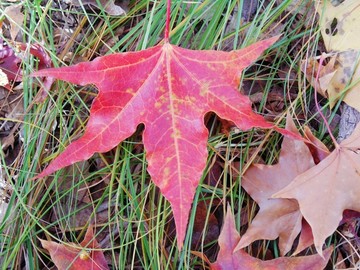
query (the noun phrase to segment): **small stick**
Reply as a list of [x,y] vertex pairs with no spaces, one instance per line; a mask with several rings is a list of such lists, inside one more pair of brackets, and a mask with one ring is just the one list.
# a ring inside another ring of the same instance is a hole
[[319,62],[319,66],[317,71],[316,78],[315,89],[314,94],[316,107],[320,115],[323,119],[330,136],[336,148],[338,148],[340,147],[331,131],[330,126],[327,120],[322,112],[320,107],[318,103],[317,96],[317,87],[319,80],[319,74],[321,69],[323,65],[323,61],[325,60],[327,54],[323,53],[320,58]]

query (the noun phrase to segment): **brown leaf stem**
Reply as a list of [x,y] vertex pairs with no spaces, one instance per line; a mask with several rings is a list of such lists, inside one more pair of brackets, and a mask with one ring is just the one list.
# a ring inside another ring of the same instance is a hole
[[[323,119],[328,131],[331,138],[336,148],[338,148],[340,147],[332,133],[330,126],[327,120],[322,112],[317,99],[317,95],[318,91],[317,86],[319,84],[315,84],[314,89],[315,87],[315,91],[314,94],[316,107],[320,115]],[[323,61],[325,60],[327,54],[323,53],[320,58],[319,63],[319,64],[316,76],[316,82],[320,81],[319,80],[319,78],[320,70],[323,65]]]

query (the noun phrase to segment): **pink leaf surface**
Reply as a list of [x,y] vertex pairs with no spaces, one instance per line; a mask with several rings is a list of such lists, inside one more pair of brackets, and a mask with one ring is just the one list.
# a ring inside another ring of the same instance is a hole
[[52,241],[41,240],[42,246],[49,251],[51,257],[54,263],[59,270],[81,270],[85,269],[94,270],[105,270],[109,269],[105,258],[103,253],[97,249],[101,248],[98,243],[94,237],[92,227],[89,227],[86,233],[83,241],[78,245],[74,243],[69,243],[69,245],[62,244],[56,243]]
[[[8,80],[14,82],[18,82],[22,80],[22,73],[21,64],[23,59],[20,57],[21,53],[28,52],[27,56],[31,55],[35,56],[38,60],[38,69],[48,68],[52,67],[52,62],[49,56],[41,46],[37,44],[28,46],[30,45],[23,43],[16,43],[12,45],[17,48],[15,49],[7,44],[0,38],[0,68],[6,75]],[[50,88],[53,82],[53,78],[43,80],[44,87],[46,91]],[[10,84],[4,86],[9,90],[11,90]],[[19,52],[15,53],[17,49]]]

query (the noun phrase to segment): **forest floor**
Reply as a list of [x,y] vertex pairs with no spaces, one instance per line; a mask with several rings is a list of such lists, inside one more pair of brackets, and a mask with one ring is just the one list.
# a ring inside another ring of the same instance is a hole
[[[42,247],[40,239],[63,243],[80,243],[90,224],[96,232],[96,239],[110,269],[208,269],[218,258],[219,249],[218,240],[228,204],[234,215],[238,231],[243,236],[259,210],[259,206],[241,185],[242,177],[252,163],[273,164],[278,163],[283,139],[281,134],[259,130],[241,131],[235,126],[212,113],[207,114],[204,120],[209,131],[207,164],[194,198],[183,248],[178,251],[172,211],[170,205],[151,180],[147,170],[147,162],[142,141],[143,126],[139,125],[135,133],[112,150],[105,153],[98,153],[88,159],[67,167],[43,179],[33,180],[69,143],[80,137],[84,132],[92,103],[98,92],[94,85],[80,86],[60,81],[54,82],[49,93],[40,88],[46,82],[28,76],[42,65],[60,67],[75,64],[113,53],[145,50],[160,43],[164,36],[166,1],[131,0],[115,1],[115,5],[106,9],[98,6],[99,1],[54,0],[50,1],[9,1],[0,2],[1,20],[0,69],[10,58],[12,72],[19,73],[10,78],[9,84],[1,82],[4,77],[0,72],[0,165],[0,184],[3,200],[0,204],[0,269],[55,269],[55,265],[47,250]],[[243,73],[239,91],[250,98],[253,110],[269,121],[284,127],[287,113],[291,115],[299,129],[307,125],[314,135],[331,150],[335,148],[327,126],[318,111],[314,97],[314,90],[303,71],[303,64],[326,50],[319,28],[319,16],[316,12],[315,1],[277,1],[204,0],[200,1],[173,1],[170,39],[172,44],[192,50],[212,50],[231,51],[280,34],[278,41]],[[326,246],[335,246],[326,269],[359,269],[358,215],[353,215],[326,240]],[[244,249],[250,255],[263,261],[280,257],[279,238],[269,240],[256,240]],[[328,100],[318,94],[317,98],[332,132],[337,137],[341,115],[341,101],[331,108]],[[301,252],[302,256],[317,253],[311,245]],[[295,251],[300,238],[296,238],[287,256]],[[35,45],[35,53],[30,53],[30,47]]]

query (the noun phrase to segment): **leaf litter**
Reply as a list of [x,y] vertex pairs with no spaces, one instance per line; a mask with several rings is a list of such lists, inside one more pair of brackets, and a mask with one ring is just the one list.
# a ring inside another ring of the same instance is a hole
[[[314,160],[316,164],[320,162],[324,157],[322,155],[324,154],[321,152],[322,151],[318,152],[317,156],[318,154],[317,161],[316,159],[313,151],[317,152],[318,148],[316,147],[315,146],[312,152],[314,159]],[[303,222],[303,225],[302,226],[304,230],[305,226],[304,224],[307,224]],[[327,252],[326,250],[324,253],[326,257],[328,253]],[[213,223],[216,224],[215,220],[214,219]],[[203,215],[202,213],[201,216]],[[279,198],[278,200],[280,200]]]

